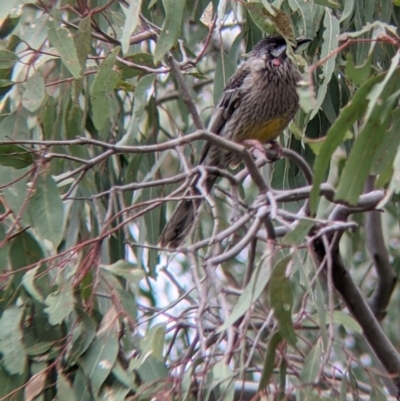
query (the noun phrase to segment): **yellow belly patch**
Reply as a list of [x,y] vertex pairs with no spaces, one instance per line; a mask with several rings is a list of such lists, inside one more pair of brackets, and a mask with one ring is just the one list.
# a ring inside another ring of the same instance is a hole
[[275,119],[255,128],[251,133],[248,139],[258,140],[262,143],[266,143],[276,138],[286,127],[288,122],[286,118],[277,118]]

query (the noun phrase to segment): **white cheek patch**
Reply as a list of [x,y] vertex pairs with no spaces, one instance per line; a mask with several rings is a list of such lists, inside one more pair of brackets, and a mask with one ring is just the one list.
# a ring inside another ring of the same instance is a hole
[[266,65],[266,56],[263,56],[263,57],[256,59],[253,61],[252,62],[252,66],[256,71],[260,71],[264,69],[265,69]]
[[271,55],[276,58],[280,57],[286,50],[286,44],[282,44],[284,45],[279,46],[272,50],[270,52]]

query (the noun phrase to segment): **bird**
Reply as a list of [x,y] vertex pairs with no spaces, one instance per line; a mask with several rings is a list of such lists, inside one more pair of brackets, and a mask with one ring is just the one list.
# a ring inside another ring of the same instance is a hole
[[[247,58],[238,68],[228,81],[223,91],[209,122],[208,131],[235,142],[245,145],[257,145],[272,143],[288,125],[295,115],[299,107],[299,100],[296,89],[301,77],[300,72],[287,55],[287,43],[283,36],[274,34],[267,36],[259,41],[249,53]],[[179,203],[160,235],[159,242],[160,247],[173,250],[180,246],[191,230],[201,203],[200,199],[183,199]],[[199,162],[201,166],[225,169],[230,165],[240,162],[237,155],[207,142],[204,146]],[[216,182],[218,176],[214,174],[208,174],[202,184],[207,194]],[[185,197],[202,194],[196,186],[200,178],[196,177],[185,192]],[[292,50],[296,50],[302,45],[311,41],[307,38],[297,38]]]

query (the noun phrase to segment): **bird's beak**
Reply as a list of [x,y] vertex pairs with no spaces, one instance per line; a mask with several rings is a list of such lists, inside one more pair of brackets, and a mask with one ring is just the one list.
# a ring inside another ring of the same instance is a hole
[[270,54],[275,58],[279,58],[286,50],[286,44],[284,44],[270,51]]
[[312,39],[308,38],[296,38],[296,46],[294,50],[297,50],[305,44],[306,44],[312,41]]

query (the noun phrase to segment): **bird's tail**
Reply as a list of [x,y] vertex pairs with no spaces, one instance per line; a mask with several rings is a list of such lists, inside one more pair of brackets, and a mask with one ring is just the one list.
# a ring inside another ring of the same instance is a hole
[[[197,200],[190,200],[186,199],[181,201],[177,206],[162,232],[159,239],[159,245],[164,248],[175,249],[179,247],[190,232],[194,223],[197,211],[202,203]],[[207,194],[214,184],[217,178],[216,176],[210,176],[206,178],[205,187]],[[200,195],[199,191],[196,187],[197,180],[192,185],[189,191],[186,192],[187,195]]]

